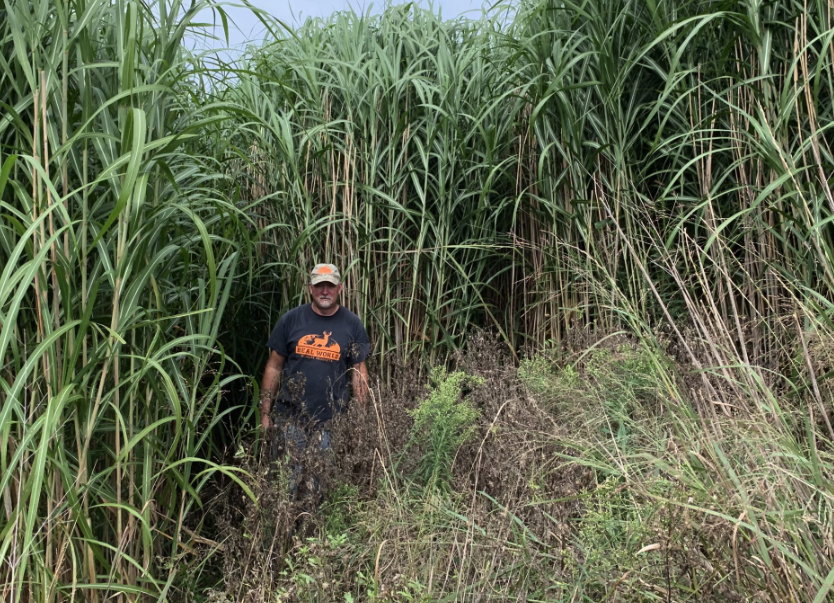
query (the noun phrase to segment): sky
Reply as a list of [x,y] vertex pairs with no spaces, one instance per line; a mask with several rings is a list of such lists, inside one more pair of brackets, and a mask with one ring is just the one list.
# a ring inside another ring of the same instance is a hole
[[[352,7],[356,13],[363,13],[370,7],[372,13],[380,13],[384,6],[382,1],[372,2],[366,0],[250,0],[251,4],[263,10],[291,26],[296,26],[304,22],[307,17],[326,17],[336,11],[346,10]],[[235,2],[223,5],[230,18],[229,29],[229,48],[243,50],[247,43],[258,42],[264,38],[264,27],[252,11]],[[444,19],[454,18],[470,11],[468,15],[474,18],[479,16],[483,0],[433,0],[434,12],[441,12]],[[226,48],[221,21],[217,17],[214,35],[221,40],[196,40],[194,48]],[[210,11],[204,11],[199,21],[213,23],[215,19]],[[418,0],[420,5],[428,7],[429,3],[425,0]],[[394,4],[401,3],[395,0]]]

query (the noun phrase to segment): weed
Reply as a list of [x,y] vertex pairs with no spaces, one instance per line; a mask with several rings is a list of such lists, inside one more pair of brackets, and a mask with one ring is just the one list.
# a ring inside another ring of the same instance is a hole
[[[817,593],[830,555],[831,506],[824,489],[833,464],[829,454],[818,451],[816,467],[777,424],[759,424],[746,417],[727,418],[707,429],[679,390],[665,398],[678,367],[647,343],[621,335],[598,341],[564,365],[557,354],[529,358],[517,372],[486,335],[477,335],[472,348],[456,358],[457,372],[436,372],[425,395],[404,380],[394,389],[379,388],[376,420],[356,408],[340,419],[334,447],[356,446],[336,461],[339,471],[308,539],[295,537],[276,562],[248,575],[242,593],[278,594],[282,602],[347,601],[404,602],[472,599],[506,601],[699,601],[787,600],[789,591]],[[369,450],[375,460],[367,465],[357,464],[356,450]],[[456,427],[451,434],[432,432],[449,416]],[[252,527],[247,547],[266,542]],[[434,436],[446,453],[438,456],[429,444]],[[616,420],[625,423],[626,435],[617,436]],[[397,468],[419,480],[403,480]]]
[[355,527],[357,518],[363,512],[363,504],[359,499],[359,490],[357,486],[349,484],[341,484],[327,494],[326,499],[320,510],[324,518],[324,530],[330,539],[335,535],[340,538]]
[[450,492],[453,462],[459,448],[473,436],[479,413],[466,399],[461,399],[462,389],[483,384],[483,378],[472,377],[463,372],[448,373],[444,368],[436,368],[430,376],[431,385],[429,394],[410,414],[414,420],[409,444],[417,443],[420,450],[415,476],[423,485],[427,492]]

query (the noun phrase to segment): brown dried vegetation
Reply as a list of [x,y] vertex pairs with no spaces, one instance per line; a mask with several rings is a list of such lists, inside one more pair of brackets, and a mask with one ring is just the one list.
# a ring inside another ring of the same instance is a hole
[[[453,360],[456,369],[483,380],[460,393],[479,413],[473,436],[455,452],[450,493],[431,489],[412,477],[427,443],[414,441],[412,412],[426,397],[426,388],[413,370],[401,367],[391,387],[378,385],[368,408],[354,407],[333,422],[333,455],[305,452],[304,467],[319,479],[325,500],[319,507],[310,478],[292,503],[286,485],[291,466],[297,459],[270,468],[262,463],[252,467],[260,507],[236,504],[240,496],[230,491],[223,518],[225,593],[216,597],[226,601],[357,601],[524,600],[709,601],[774,600],[802,592],[803,579],[797,572],[799,557],[783,550],[791,523],[757,523],[755,509],[777,508],[776,495],[796,486],[800,476],[781,481],[760,465],[770,463],[742,433],[753,428],[765,438],[780,438],[775,429],[737,417],[695,434],[674,418],[686,411],[674,365],[665,355],[653,355],[640,341],[622,334],[586,337],[546,351],[515,366],[496,339],[480,334]],[[726,468],[710,446],[726,450]],[[763,561],[762,540],[770,552],[769,566]],[[693,426],[700,416],[690,409]]]

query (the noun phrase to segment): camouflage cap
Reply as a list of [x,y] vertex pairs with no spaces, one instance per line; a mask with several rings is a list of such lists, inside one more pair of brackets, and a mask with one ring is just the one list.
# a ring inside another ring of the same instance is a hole
[[315,285],[322,282],[328,282],[338,286],[341,282],[340,275],[338,268],[332,264],[316,264],[311,273],[310,284]]

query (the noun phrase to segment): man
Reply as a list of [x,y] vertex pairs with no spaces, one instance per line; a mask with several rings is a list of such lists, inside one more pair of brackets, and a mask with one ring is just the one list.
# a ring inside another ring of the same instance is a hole
[[[268,342],[270,354],[262,379],[259,409],[262,429],[266,432],[272,425],[272,415],[281,420],[285,436],[304,446],[310,432],[319,431],[321,449],[329,449],[329,436],[323,428],[334,415],[344,409],[352,392],[354,398],[362,404],[366,403],[368,396],[368,376],[366,362],[370,349],[369,337],[359,318],[338,303],[342,285],[338,268],[332,264],[317,264],[311,272],[309,287],[311,303],[294,308],[283,315],[273,330]],[[280,385],[280,393],[273,409],[273,402]],[[292,432],[288,433],[287,425],[295,424]],[[300,426],[306,433],[298,432]]]

